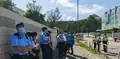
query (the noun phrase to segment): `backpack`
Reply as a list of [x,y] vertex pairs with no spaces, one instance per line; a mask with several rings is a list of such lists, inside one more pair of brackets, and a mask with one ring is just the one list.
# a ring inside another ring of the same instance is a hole
[[[21,39],[20,35],[18,33],[14,33],[13,36],[17,36],[19,40],[20,39]],[[28,35],[26,34],[25,35],[25,36],[28,40]]]

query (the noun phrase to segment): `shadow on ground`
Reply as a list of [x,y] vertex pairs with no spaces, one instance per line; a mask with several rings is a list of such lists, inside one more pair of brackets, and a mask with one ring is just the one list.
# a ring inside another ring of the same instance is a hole
[[[81,56],[73,54],[75,55],[71,55],[68,53],[67,57],[66,55],[67,59],[88,59],[88,58]],[[56,48],[53,52],[53,59],[62,59],[60,58],[58,58],[58,49]],[[61,58],[63,59],[65,59],[65,58]]]
[[67,55],[67,58],[70,59],[79,59],[77,58],[82,59],[89,59],[87,58],[82,56],[74,55],[76,54],[72,55]]
[[110,52],[109,51],[107,55],[112,56],[117,56],[118,54],[119,53]]

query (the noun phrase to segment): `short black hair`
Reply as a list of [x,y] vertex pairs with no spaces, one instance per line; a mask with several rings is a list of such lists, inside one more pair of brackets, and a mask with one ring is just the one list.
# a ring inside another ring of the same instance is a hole
[[67,33],[69,31],[66,30],[62,31]]
[[37,36],[37,32],[32,32],[32,36]]
[[27,36],[32,36],[32,32],[27,32],[27,34],[26,32]]
[[48,33],[53,33],[50,31],[48,31]]
[[19,22],[16,26],[17,29],[19,26],[23,26],[24,28],[24,23],[22,21],[20,24]]
[[42,30],[43,31],[47,30],[47,27],[43,27]]

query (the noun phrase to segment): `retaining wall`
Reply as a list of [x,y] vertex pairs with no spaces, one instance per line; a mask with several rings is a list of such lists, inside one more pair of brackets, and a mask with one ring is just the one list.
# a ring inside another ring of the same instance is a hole
[[[24,16],[19,15],[13,12],[8,10],[1,7],[0,8],[0,59],[9,59],[9,52],[13,51],[10,49],[12,49],[10,41],[10,36],[14,34],[12,33],[15,33],[16,32],[15,27],[16,24],[20,22],[24,22],[25,26],[25,29],[28,31],[33,31],[38,32],[39,35],[41,31],[42,26],[43,27],[45,27],[45,25],[40,24],[29,19],[24,17]],[[56,36],[56,31],[48,27],[49,30],[52,31],[52,36],[53,46],[53,50],[56,46],[56,39],[55,34]]]

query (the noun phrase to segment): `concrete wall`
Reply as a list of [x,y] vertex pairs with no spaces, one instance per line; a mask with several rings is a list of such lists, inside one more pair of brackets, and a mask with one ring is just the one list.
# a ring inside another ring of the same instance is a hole
[[[16,24],[20,22],[24,22],[25,26],[25,29],[28,31],[34,31],[39,33],[40,34],[42,26],[43,27],[45,27],[45,25],[40,24],[29,19],[15,13],[5,9],[1,7],[0,8],[0,59],[9,59],[9,57],[8,53],[11,52],[11,48],[10,37],[12,35],[14,35],[12,34],[16,32],[15,27]],[[51,32],[52,30],[52,34],[53,38],[52,36],[53,41],[52,39],[53,43],[53,47],[55,48],[56,44],[56,39],[55,34],[56,36],[56,31],[50,28],[48,28]]]

